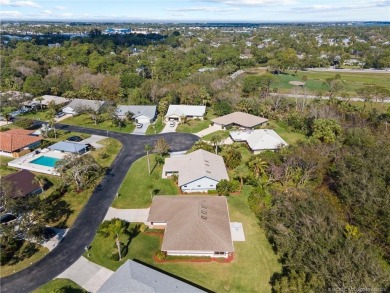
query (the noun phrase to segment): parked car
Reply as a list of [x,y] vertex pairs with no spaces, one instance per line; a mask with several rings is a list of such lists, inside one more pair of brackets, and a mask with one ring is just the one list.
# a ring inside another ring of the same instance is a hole
[[138,128],[142,128],[143,126],[143,124],[141,123],[137,123],[136,126]]
[[59,112],[55,115],[55,118],[59,118],[64,116],[65,114],[65,113],[61,111]]
[[5,224],[10,222],[16,219],[16,215],[15,217],[14,215],[10,213],[6,213],[0,216],[0,222],[1,224]]
[[174,122],[176,121],[170,121],[169,124],[170,127],[174,127],[176,123]]
[[72,136],[66,139],[68,140],[66,141],[79,142],[83,140],[80,136]]

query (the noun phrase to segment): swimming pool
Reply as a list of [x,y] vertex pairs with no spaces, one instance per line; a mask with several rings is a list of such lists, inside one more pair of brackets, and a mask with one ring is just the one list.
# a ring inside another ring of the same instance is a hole
[[55,167],[56,162],[61,159],[46,156],[42,156],[34,160],[30,161],[30,163],[41,165],[48,167]]

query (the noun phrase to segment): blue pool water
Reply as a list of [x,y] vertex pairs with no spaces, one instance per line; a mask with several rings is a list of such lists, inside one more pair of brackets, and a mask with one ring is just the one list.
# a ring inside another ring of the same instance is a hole
[[29,162],[31,163],[41,165],[49,167],[54,167],[56,163],[59,159],[57,158],[50,157],[46,156],[42,156],[32,161]]

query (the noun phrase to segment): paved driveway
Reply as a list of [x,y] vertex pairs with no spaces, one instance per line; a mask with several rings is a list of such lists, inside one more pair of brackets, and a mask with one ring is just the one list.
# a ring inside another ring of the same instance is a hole
[[[30,292],[45,284],[64,271],[79,259],[85,251],[85,246],[90,245],[95,236],[98,226],[102,222],[118,191],[120,186],[126,175],[128,170],[134,161],[145,155],[144,147],[146,143],[152,145],[160,138],[165,138],[169,144],[172,152],[188,150],[198,139],[195,135],[183,133],[168,133],[155,135],[141,136],[114,132],[110,132],[110,137],[117,139],[122,143],[122,148],[113,163],[107,171],[104,177],[95,189],[89,199],[65,237],[55,248],[42,259],[23,270],[14,274],[0,279],[1,285],[0,292],[15,293],[19,293]],[[106,136],[106,130],[92,129],[76,126],[57,124],[56,128],[62,130],[66,130],[103,136]],[[41,126],[42,121],[34,121]]]
[[142,127],[140,128],[135,127],[137,128],[135,128],[132,134],[143,135],[145,135],[146,132],[150,124],[151,123],[143,123]]
[[176,132],[176,127],[177,129],[178,124],[179,123],[175,122],[175,126],[173,126],[173,127],[168,124],[170,123],[166,123],[165,127],[164,128],[161,132],[162,133],[167,133]]
[[89,144],[91,144],[94,148],[98,149],[102,147],[104,147],[100,144],[98,144],[98,142],[108,137],[104,136],[96,135],[92,135],[92,136],[88,138],[81,141],[80,143]]
[[147,219],[149,214],[149,208],[143,209],[118,209],[110,207],[104,219],[105,220],[111,220],[109,219],[117,218],[125,220],[129,222],[134,222],[147,223]]
[[202,137],[211,133],[213,133],[219,130],[223,130],[219,127],[214,125],[210,125],[209,127],[197,133],[194,134],[200,137]]
[[98,265],[81,256],[75,263],[62,273],[55,278],[69,279],[73,281],[85,289],[89,292],[96,292],[108,278],[112,276],[114,272],[108,269]]

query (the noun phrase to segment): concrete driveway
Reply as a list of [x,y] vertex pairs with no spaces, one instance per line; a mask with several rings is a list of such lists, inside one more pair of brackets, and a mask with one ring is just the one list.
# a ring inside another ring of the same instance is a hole
[[176,129],[178,125],[178,122],[175,122],[175,126],[170,126],[169,123],[166,123],[165,127],[164,128],[161,132],[161,133],[165,133],[176,132]]
[[147,223],[147,219],[149,214],[149,208],[143,209],[118,209],[110,207],[104,219],[105,220],[109,220],[115,218],[117,218],[125,220],[129,222],[138,222]]
[[132,134],[141,135],[145,135],[148,128],[150,124],[151,123],[143,123],[142,127],[141,128],[137,128],[137,126],[132,133]]
[[209,127],[197,133],[194,134],[200,137],[202,137],[211,133],[213,133],[217,131],[222,130],[220,127],[214,125],[210,125]]
[[102,147],[102,145],[100,144],[98,144],[98,142],[108,137],[104,136],[96,135],[92,135],[92,136],[88,138],[81,141],[80,143],[89,144],[90,144],[96,149],[98,149]]
[[89,261],[89,260],[82,256],[75,263],[62,273],[55,278],[69,279],[73,281],[85,289],[89,292],[96,292],[108,278],[112,276],[114,272],[108,269]]

